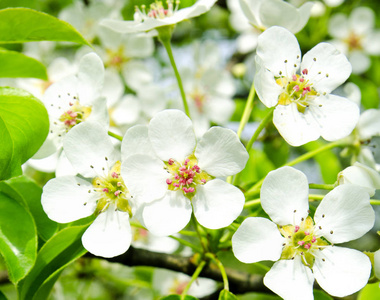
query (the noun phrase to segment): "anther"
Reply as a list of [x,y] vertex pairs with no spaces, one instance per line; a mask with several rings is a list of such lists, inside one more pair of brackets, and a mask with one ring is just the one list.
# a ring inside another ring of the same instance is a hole
[[107,188],[103,188],[102,191],[106,193],[110,192],[109,191],[109,189]]
[[168,185],[172,184],[172,180],[168,178],[167,180],[166,178],[166,182]]
[[93,169],[95,167],[92,165],[89,166]]
[[333,230],[332,231],[331,229],[330,234],[333,234]]
[[115,191],[114,194],[116,196],[118,196],[123,192],[119,190]]
[[170,165],[173,165],[174,163],[174,159],[170,158],[168,161],[169,166]]
[[119,176],[116,172],[112,172],[111,176],[113,177],[111,178],[118,178]]
[[300,226],[296,225],[294,231],[294,232],[298,232],[300,228]]

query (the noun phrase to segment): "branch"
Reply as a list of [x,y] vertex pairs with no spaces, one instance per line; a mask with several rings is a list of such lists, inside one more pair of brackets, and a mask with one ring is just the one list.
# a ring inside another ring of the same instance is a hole
[[[187,274],[191,276],[194,272],[197,266],[193,261],[192,257],[182,257],[178,255],[173,255],[153,252],[142,249],[137,249],[130,247],[128,251],[122,255],[111,258],[105,258],[106,261],[120,263],[127,266],[147,266],[163,268]],[[258,275],[239,271],[230,268],[226,268],[226,272],[229,280],[230,291],[236,294],[240,294],[250,292],[259,292],[272,293],[263,285],[263,277]],[[222,276],[216,265],[209,263],[200,274],[200,276],[210,278],[218,281],[222,281]],[[89,253],[85,256],[94,258],[96,257]]]

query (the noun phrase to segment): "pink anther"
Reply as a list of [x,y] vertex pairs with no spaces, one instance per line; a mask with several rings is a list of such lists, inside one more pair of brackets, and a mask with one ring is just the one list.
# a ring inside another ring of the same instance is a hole
[[306,236],[310,234],[308,231],[305,231],[304,233]]
[[111,176],[113,177],[111,178],[118,178],[119,176],[116,172],[112,172]]
[[297,76],[296,75],[292,75],[292,77],[293,81],[297,81]]
[[109,191],[109,189],[107,188],[103,188],[103,190],[102,191],[106,193],[110,192]]
[[308,68],[307,70],[306,68],[302,70],[302,74],[305,75],[309,74],[308,73]]
[[300,89],[299,85],[295,85],[293,88],[294,91],[298,92]]
[[191,160],[187,158],[184,162],[184,165],[187,165],[189,162]]
[[173,165],[175,161],[173,160],[175,159],[170,158],[168,161],[169,166],[170,165]]
[[168,185],[172,184],[172,180],[168,178],[167,180],[166,178],[166,182]]
[[311,241],[313,243],[317,242],[316,241],[316,237],[314,235]]
[[300,228],[300,226],[296,225],[294,231],[294,232],[298,232]]
[[114,194],[115,196],[119,196],[120,193],[121,195],[121,191],[119,190],[115,191]]
[[310,249],[312,245],[309,243],[305,245],[304,248],[306,249]]
[[298,241],[298,243],[297,244],[301,246],[303,246],[305,243],[305,241]]

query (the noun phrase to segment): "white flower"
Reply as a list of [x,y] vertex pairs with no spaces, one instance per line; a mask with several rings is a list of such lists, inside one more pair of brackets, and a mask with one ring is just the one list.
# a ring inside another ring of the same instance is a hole
[[45,92],[43,100],[49,115],[50,127],[48,136],[45,142],[37,153],[33,158],[44,158],[60,150],[65,136],[73,127],[82,122],[89,121],[95,121],[100,123],[107,128],[109,121],[105,97],[100,97],[104,79],[104,68],[101,60],[95,53],[91,53],[84,56],[79,63],[78,74],[66,77],[50,86]]
[[374,196],[376,189],[380,189],[380,174],[375,170],[365,165],[358,162],[354,162],[356,163],[352,166],[348,167],[342,171],[338,175],[338,184],[351,184],[363,187],[367,191],[371,197]]
[[133,227],[132,230],[132,246],[136,248],[144,249],[155,252],[171,254],[179,248],[179,242],[169,237],[159,237],[155,236],[145,229]]
[[76,176],[63,176],[50,180],[44,187],[41,201],[44,210],[50,219],[60,223],[69,223],[96,213],[96,219],[86,231],[82,237],[83,246],[90,252],[97,256],[110,257],[122,254],[129,248],[132,237],[129,220],[136,208],[133,204],[132,198],[120,174],[120,168],[121,164],[119,156],[107,134],[107,130],[101,124],[86,122],[73,128],[67,136],[64,142],[64,150],[70,162],[80,175]]
[[345,14],[339,13],[332,16],[329,23],[329,33],[334,38],[331,42],[341,51],[348,56],[349,61],[352,65],[352,72],[358,74],[365,72],[369,68],[371,63],[369,55],[380,55],[380,30],[374,30],[375,20],[375,13],[368,7],[358,7],[352,11],[351,15],[347,18]]
[[242,9],[245,15],[251,24],[261,30],[265,30],[270,27],[276,25],[286,28],[293,33],[299,32],[308,22],[310,15],[310,11],[314,4],[313,2],[308,2],[304,4],[299,8],[296,7],[282,0],[239,0]]
[[139,139],[140,149],[135,149],[126,144],[122,144],[122,155],[128,155],[122,166],[122,175],[131,192],[140,202],[145,203],[142,215],[146,228],[154,234],[160,236],[169,235],[179,231],[185,227],[189,221],[193,210],[195,216],[200,224],[208,228],[215,229],[227,226],[241,213],[244,203],[244,195],[239,189],[218,178],[235,174],[243,169],[248,159],[248,154],[234,132],[228,129],[218,127],[214,127],[207,131],[199,141],[196,140],[191,121],[184,113],[178,110],[166,110],[155,115],[150,122],[148,128],[144,126],[137,126],[130,129],[128,140]]
[[333,244],[346,242],[360,237],[373,227],[375,215],[369,201],[368,193],[362,189],[351,185],[345,185],[339,186],[325,196],[314,213],[314,221],[308,214],[308,182],[306,176],[301,172],[290,167],[283,167],[269,173],[263,183],[261,191],[261,203],[264,210],[273,221],[258,217],[246,218],[232,238],[232,245],[234,254],[241,262],[250,263],[266,260],[277,261],[263,279],[265,285],[286,300],[313,299],[313,285],[314,277],[325,291],[334,296],[341,297],[354,293],[366,285],[371,271],[371,264],[369,258],[364,254],[356,250],[336,246]]
[[[154,270],[152,282],[153,288],[161,295],[176,294],[180,295],[186,287],[190,281],[191,277],[182,273],[179,273],[168,270],[158,268]],[[191,286],[187,294],[194,297],[201,298],[211,294],[217,290],[217,285],[215,281],[211,279],[199,277]]]
[[345,98],[330,94],[330,92],[344,82],[349,76],[351,72],[351,66],[346,57],[340,53],[331,45],[327,43],[320,43],[304,55],[301,63],[301,53],[297,40],[293,34],[281,27],[272,27],[264,32],[259,38],[256,60],[255,88],[260,99],[267,107],[277,106],[274,111],[273,122],[284,139],[292,146],[299,146],[317,139],[321,136],[328,141],[334,141],[347,136],[352,132],[359,118],[359,109],[357,105]]
[[107,27],[115,31],[123,33],[146,32],[161,27],[174,25],[186,19],[196,17],[207,12],[214,4],[217,0],[199,0],[194,5],[178,10],[178,4],[179,2],[171,0],[167,1],[167,8],[165,8],[162,1],[156,1],[151,4],[149,8],[145,12],[145,6],[142,6],[141,10],[137,8],[133,21],[122,21],[107,19],[101,21],[100,25]]
[[375,275],[379,280],[380,278],[380,249],[378,250],[374,253],[374,269]]
[[260,30],[254,27],[250,24],[241,7],[238,1],[234,0],[227,0],[227,5],[231,12],[229,19],[231,26],[237,31],[241,33],[236,40],[238,53],[239,52],[244,54],[252,51],[256,49],[257,45],[257,41],[258,37],[261,32]]

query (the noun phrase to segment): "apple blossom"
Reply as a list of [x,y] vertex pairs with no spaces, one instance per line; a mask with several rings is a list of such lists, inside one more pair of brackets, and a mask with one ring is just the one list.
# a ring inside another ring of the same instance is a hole
[[40,149],[33,158],[43,158],[61,150],[65,135],[74,127],[78,124],[87,121],[95,121],[100,123],[107,128],[109,121],[105,97],[100,97],[104,79],[104,68],[101,60],[95,53],[91,53],[84,56],[79,63],[78,74],[66,77],[50,86],[45,92],[43,100],[49,114],[50,126],[48,137]]
[[273,291],[285,299],[313,299],[312,291],[314,278],[325,291],[334,296],[342,297],[353,293],[365,286],[369,278],[371,270],[371,264],[369,258],[364,254],[356,250],[335,246],[334,243],[341,243],[356,239],[360,237],[372,228],[374,224],[375,214],[369,202],[369,197],[367,191],[352,185],[345,185],[339,186],[326,195],[316,210],[314,220],[309,216],[308,195],[309,188],[307,178],[302,172],[290,167],[283,167],[269,173],[263,183],[261,191],[261,203],[264,210],[273,221],[259,217],[250,217],[243,222],[232,238],[233,251],[236,258],[245,263],[250,263],[266,260],[277,261],[264,278],[264,284]]
[[368,7],[358,7],[353,10],[348,18],[343,13],[337,13],[331,17],[329,25],[329,32],[333,39],[331,42],[343,53],[347,55],[349,60],[352,65],[352,72],[358,74],[365,72],[370,66],[371,62],[369,55],[380,55],[380,30],[374,30],[375,20],[375,13]]
[[64,142],[64,150],[69,160],[80,175],[58,177],[51,180],[44,186],[42,197],[42,206],[49,218],[60,223],[67,223],[95,214],[96,218],[83,235],[82,240],[83,245],[87,250],[95,255],[106,257],[112,257],[124,253],[130,246],[132,235],[129,220],[136,213],[137,209],[133,199],[120,174],[120,154],[115,149],[104,127],[100,124],[92,122],[86,122],[74,127],[67,136]]
[[302,62],[300,49],[297,40],[294,35],[284,28],[274,26],[260,35],[257,50],[255,84],[257,94],[266,107],[275,107],[273,118],[273,122],[279,132],[288,143],[293,146],[299,146],[317,139],[321,136],[328,141],[334,141],[345,137],[351,133],[359,119],[359,110],[357,105],[347,99],[330,93],[347,79],[351,72],[350,64],[344,55],[339,52],[331,45],[327,43],[320,43],[304,55]]
[[196,17],[207,12],[215,4],[216,0],[198,0],[194,5],[182,9],[178,9],[180,1],[168,0],[167,3],[167,9],[164,5],[162,1],[155,0],[146,11],[145,4],[140,8],[136,7],[136,10],[133,21],[123,21],[107,19],[102,20],[100,24],[113,30],[118,32],[125,33],[145,32],[165,26],[172,26],[186,19]]
[[207,131],[199,141],[196,140],[191,120],[180,110],[166,110],[155,115],[150,122],[147,128],[143,126],[131,128],[129,140],[136,138],[141,146],[137,149],[122,143],[122,155],[128,155],[121,168],[122,175],[132,194],[136,196],[144,207],[142,214],[144,224],[149,231],[158,236],[170,235],[183,229],[189,221],[193,210],[196,218],[200,224],[208,228],[215,229],[227,226],[241,213],[244,203],[244,195],[239,189],[218,178],[235,174],[243,169],[248,159],[248,154],[233,131],[225,128],[213,127]]
[[299,32],[308,22],[310,15],[310,11],[314,4],[313,2],[308,2],[304,4],[299,8],[296,7],[282,0],[239,0],[242,10],[249,21],[252,25],[261,30],[265,30],[270,27],[276,25],[286,28],[293,33]]
[[348,167],[342,171],[338,175],[338,184],[351,184],[363,187],[367,191],[371,197],[374,196],[376,189],[380,189],[380,174],[375,170],[365,165],[358,162],[355,162],[353,166]]

